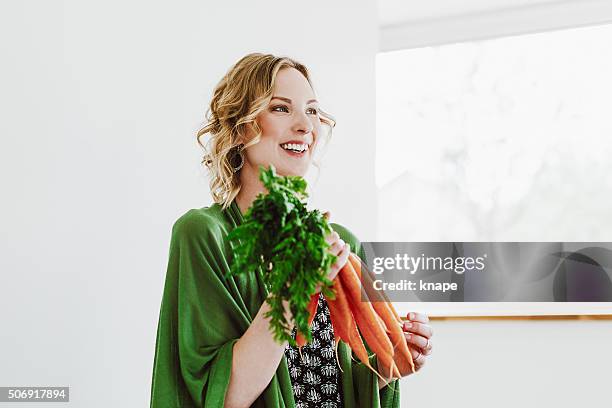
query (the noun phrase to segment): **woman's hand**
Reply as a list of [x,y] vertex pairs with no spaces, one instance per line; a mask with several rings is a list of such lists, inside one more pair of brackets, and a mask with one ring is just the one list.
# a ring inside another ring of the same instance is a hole
[[[411,312],[407,315],[408,321],[404,322],[403,329],[404,335],[406,339],[408,347],[412,356],[415,367],[415,372],[417,372],[425,365],[426,357],[432,353],[432,344],[430,340],[433,334],[433,330],[429,325],[429,319],[427,315],[419,313]],[[382,388],[392,381],[399,379],[396,377],[389,377],[385,374],[386,381],[380,378],[378,380],[379,388]],[[413,374],[410,370],[406,373],[402,373],[402,378]],[[389,368],[383,368],[383,372],[389,371]]]
[[[327,277],[331,281],[333,281],[337,274],[344,266],[347,262],[351,250],[350,245],[341,239],[336,231],[333,231],[326,236],[325,240],[330,246],[327,251],[338,258],[331,267]],[[328,211],[323,214],[329,222],[330,212]],[[323,285],[319,284],[315,293],[320,292]]]
[[[410,312],[407,316],[408,320],[404,322],[403,329],[406,340],[411,353],[416,371],[420,370],[426,363],[426,357],[432,353],[432,343],[430,340],[433,335],[433,331],[430,325],[428,316],[422,313]],[[412,374],[410,371],[405,376]]]

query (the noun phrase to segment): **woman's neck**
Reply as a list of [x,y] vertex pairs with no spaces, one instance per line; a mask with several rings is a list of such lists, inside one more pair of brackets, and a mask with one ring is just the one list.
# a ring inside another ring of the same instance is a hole
[[245,214],[247,210],[252,204],[256,198],[261,193],[266,193],[266,190],[263,184],[259,179],[258,174],[246,162],[241,171],[240,178],[241,187],[239,192],[236,197],[236,202],[242,214]]

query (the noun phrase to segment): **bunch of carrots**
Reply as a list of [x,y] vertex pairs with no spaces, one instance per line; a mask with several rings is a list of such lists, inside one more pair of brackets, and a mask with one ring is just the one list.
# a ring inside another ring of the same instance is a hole
[[[266,270],[262,277],[271,295],[267,300],[271,309],[264,315],[270,318],[270,326],[276,340],[294,342],[301,349],[311,337],[310,328],[315,315],[320,294],[308,295],[317,284],[325,283],[322,289],[329,305],[336,346],[341,339],[347,344],[363,364],[385,380],[371,365],[362,337],[390,377],[399,377],[416,370],[402,330],[403,323],[389,300],[382,291],[368,291],[372,288],[370,272],[365,267],[362,278],[362,261],[352,252],[347,262],[332,282],[325,278],[335,258],[326,249],[325,234],[331,230],[324,216],[317,210],[309,211],[303,201],[307,196],[305,179],[298,176],[279,176],[274,167],[270,165],[268,169],[260,165],[260,179],[267,190],[268,194],[259,194],[244,216],[244,222],[227,236],[234,248],[234,258],[228,276]],[[294,340],[290,331],[283,304],[289,302],[298,333]]]
[[[348,344],[360,361],[384,380],[386,379],[370,365],[368,354],[362,339],[361,334],[370,348],[376,355],[380,364],[387,369],[390,376],[399,378],[410,372],[415,373],[415,366],[402,329],[403,323],[392,304],[383,292],[373,291],[368,292],[362,288],[361,281],[367,287],[372,288],[371,281],[371,276],[367,268],[362,275],[362,262],[356,254],[350,252],[349,259],[333,281],[334,299],[326,298],[329,308],[334,333],[336,348],[340,339]],[[312,295],[308,306],[309,316],[309,324],[312,324],[317,308],[320,292]],[[305,337],[299,331],[295,339],[300,349],[307,343]]]

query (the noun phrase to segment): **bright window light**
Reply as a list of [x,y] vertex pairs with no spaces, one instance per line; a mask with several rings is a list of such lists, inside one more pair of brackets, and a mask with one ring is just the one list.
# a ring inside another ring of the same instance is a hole
[[535,34],[382,53],[377,56],[377,126],[376,181],[379,190],[379,239],[418,241],[523,240],[577,241],[606,240],[612,237],[612,47],[612,24]]

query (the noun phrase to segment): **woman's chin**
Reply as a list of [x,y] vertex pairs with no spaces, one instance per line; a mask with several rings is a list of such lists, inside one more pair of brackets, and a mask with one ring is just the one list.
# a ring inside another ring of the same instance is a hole
[[282,176],[295,176],[304,177],[307,172],[308,168],[308,166],[277,166],[275,165],[278,174]]

